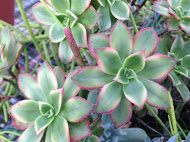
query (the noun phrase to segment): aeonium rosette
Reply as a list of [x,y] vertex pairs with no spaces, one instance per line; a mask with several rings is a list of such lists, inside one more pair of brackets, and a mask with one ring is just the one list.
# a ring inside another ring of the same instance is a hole
[[79,47],[87,47],[87,33],[86,29],[93,29],[97,22],[100,16],[96,11],[90,4],[92,0],[47,0],[46,3],[52,12],[54,13],[58,20],[62,23],[62,27],[61,27],[49,13],[43,5],[42,3],[37,3],[37,4],[33,6],[32,11],[34,16],[38,22],[42,24],[48,25],[50,26],[49,33],[49,37],[51,41],[57,43],[62,42],[60,43],[59,52],[59,56],[61,60],[65,63],[67,63],[71,61],[73,57],[73,55],[68,43],[66,39],[65,33],[63,27],[67,27],[71,29],[73,35],[76,42]]
[[158,38],[156,32],[151,28],[144,29],[138,32],[133,39],[132,35],[129,29],[119,20],[114,26],[111,32],[110,38],[102,34],[94,34],[89,37],[89,47],[92,54],[96,59],[98,66],[91,66],[85,67],[78,71],[78,73],[71,78],[82,88],[89,90],[98,89],[102,87],[101,91],[98,98],[97,103],[95,110],[95,113],[102,114],[108,113],[110,116],[116,128],[117,128],[127,123],[130,119],[132,115],[132,103],[142,109],[145,103],[149,104],[160,109],[166,109],[170,108],[169,102],[169,98],[167,90],[163,87],[157,83],[151,80],[159,80],[165,78],[172,70],[176,64],[176,60],[165,55],[159,54],[150,55],[157,49],[158,43]]
[[18,139],[18,142],[30,142],[28,141],[37,142],[41,141],[43,134],[46,141],[59,142],[68,142],[76,140],[79,140],[92,135],[90,128],[90,124],[88,119],[86,118],[92,109],[94,105],[86,100],[80,97],[76,96],[81,89],[70,79],[76,72],[76,71],[71,72],[68,76],[66,80],[63,72],[58,66],[52,69],[48,63],[44,62],[40,68],[37,75],[37,79],[31,75],[27,74],[20,74],[18,79],[19,87],[21,91],[29,100],[24,100],[17,103],[10,108],[11,116],[13,120],[11,125],[19,129],[23,129],[27,128]]

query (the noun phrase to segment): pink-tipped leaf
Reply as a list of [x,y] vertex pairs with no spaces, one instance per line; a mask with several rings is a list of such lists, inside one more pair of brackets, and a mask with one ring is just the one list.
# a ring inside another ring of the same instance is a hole
[[70,0],[47,0],[50,5],[52,6],[58,11],[62,13],[66,13],[66,10],[70,9]]
[[81,15],[89,6],[91,2],[91,0],[70,0],[71,6],[71,10],[74,14],[79,15]]
[[176,31],[180,30],[180,26],[179,25],[180,21],[175,19],[168,19],[166,22],[167,27],[169,31]]
[[[49,36],[50,40],[54,43],[58,43],[65,39],[65,32],[64,31],[58,23],[55,23],[50,27],[49,32]],[[58,33],[60,34],[57,34]]]
[[62,88],[64,84],[65,80],[65,75],[62,69],[58,66],[57,66],[53,69],[54,71],[57,79],[58,85],[58,89]]

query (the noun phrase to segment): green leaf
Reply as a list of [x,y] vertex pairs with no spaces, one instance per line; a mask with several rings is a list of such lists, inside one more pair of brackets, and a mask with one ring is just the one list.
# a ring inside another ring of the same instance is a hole
[[169,14],[169,9],[163,6],[159,5],[155,5],[153,9],[153,11],[154,11],[159,14],[167,18],[168,18],[172,16]]
[[19,137],[18,142],[31,142],[29,141],[34,142],[40,142],[43,136],[44,130],[38,137],[35,130],[34,125],[33,125],[29,127],[22,133],[23,134]]
[[94,105],[86,100],[80,97],[73,97],[67,101],[63,106],[61,110],[59,115],[60,115],[66,119],[67,121],[75,123],[79,122],[85,119],[92,110]]
[[58,115],[57,115],[51,125],[51,138],[52,142],[70,142],[69,133],[69,127],[67,122],[66,119]]
[[2,57],[0,58],[4,57],[4,59],[7,55],[8,50],[10,45],[11,39],[11,34],[10,29],[7,25],[7,27],[3,28],[0,33],[0,44],[4,45],[5,47],[4,46],[3,57],[1,54]]
[[125,95],[128,100],[134,104],[140,108],[138,109],[142,109],[146,101],[147,97],[147,91],[144,85],[137,79],[131,79],[129,82],[129,84],[123,86],[123,90]]
[[43,131],[47,128],[45,127],[48,127],[48,124],[49,126],[54,119],[54,117],[49,118],[45,116],[42,115],[40,116],[36,119],[34,124],[36,133],[38,135],[40,135],[42,131]]
[[0,65],[0,70],[4,72],[5,71],[9,68],[9,65],[7,60],[6,57],[3,61],[2,59]]
[[101,6],[105,7],[107,4],[107,0],[97,0]]
[[182,38],[179,34],[174,41],[171,48],[171,52],[175,54],[176,59],[180,59],[181,57],[180,56],[181,51],[182,53],[183,47],[183,43],[184,45],[183,40]]
[[89,7],[91,0],[70,0],[71,6],[71,11],[77,15],[80,15],[81,14]]
[[128,20],[129,18],[129,14],[130,10],[128,6],[125,2],[121,1],[117,1],[112,5],[111,10],[111,12],[115,18],[119,19],[120,20]]
[[100,142],[99,138],[97,136],[93,135],[94,136],[87,137],[86,140],[92,142]]
[[62,69],[58,66],[57,66],[53,69],[54,71],[57,79],[58,85],[58,89],[62,88],[64,84],[65,80],[65,75]]
[[189,90],[183,81],[181,81],[181,84],[177,86],[176,87],[177,90],[180,94],[182,98],[184,103],[188,102],[190,98],[190,94]]
[[18,78],[18,84],[19,88],[24,95],[28,98],[32,100],[37,101],[48,102],[46,98],[41,91],[41,90],[37,82],[36,77],[35,79],[32,75],[26,74],[20,74]]
[[12,116],[16,119],[24,123],[30,123],[34,122],[36,118],[40,115],[39,106],[39,104],[37,102],[29,100],[24,100],[22,101],[21,101],[12,106],[9,110]]
[[180,20],[172,19],[168,19],[166,22],[166,24],[168,28],[169,31],[176,31],[180,30],[180,25],[179,27]]
[[96,12],[96,11],[91,5],[83,14],[79,16],[79,22],[85,26],[85,27],[89,29],[93,29],[96,24],[98,19],[100,18],[100,14]]
[[81,24],[77,22],[76,24],[75,22],[75,24],[71,29],[73,35],[77,45],[80,47],[88,47],[87,44],[87,33],[85,27]]
[[66,10],[66,13],[69,19],[70,28],[71,27],[73,27],[76,22],[78,19],[78,18],[75,14],[68,10]]
[[90,126],[89,121],[90,120],[86,119],[81,122],[79,123],[69,123],[69,125],[70,137],[71,141],[76,141],[92,135],[92,134],[89,124]]
[[110,37],[111,47],[115,49],[118,53],[120,57],[122,62],[131,54],[133,46],[133,38],[131,33],[127,26],[122,23],[122,22],[118,20],[116,24],[114,26],[111,32]]
[[117,82],[114,81],[112,82],[108,84],[107,84],[102,88],[98,98],[97,103],[95,110],[95,112],[99,114],[110,113],[114,111],[117,107],[119,104],[120,103],[123,92],[122,87],[123,89],[123,85]]
[[99,88],[100,88],[106,84],[112,81],[114,77],[114,76],[106,74],[100,70],[100,68],[96,66],[88,66],[90,67],[85,67],[78,71],[74,77],[73,75],[73,79],[76,84],[80,87],[87,90],[93,90]]
[[62,103],[63,93],[63,89],[57,89],[59,90],[54,90],[50,92],[50,101],[54,108],[55,112],[54,116],[55,114],[55,116],[58,115],[58,114],[60,111]]
[[188,70],[185,68],[180,66],[176,66],[174,69],[175,72],[186,77],[188,77]]
[[180,24],[179,24],[182,30],[186,32],[188,34],[190,34],[190,21],[188,21],[180,20]]
[[172,81],[174,86],[177,86],[181,84],[181,82],[178,77],[176,73],[173,71],[169,74],[169,76]]
[[190,55],[186,55],[186,56],[182,58],[182,67],[186,68],[190,68]]
[[179,5],[180,5],[180,0],[167,0],[169,4],[172,8],[172,9],[176,10]]
[[190,54],[190,42],[188,41],[184,44],[183,49],[181,53],[180,56],[182,58],[187,55]]
[[131,69],[136,72],[136,73],[140,71],[144,68],[145,64],[145,50],[142,50],[142,51],[135,53],[127,57],[124,62],[123,65],[124,68]]
[[45,142],[52,142],[51,137],[51,124],[50,124],[47,129],[46,133]]
[[118,128],[124,125],[128,122],[129,122],[132,116],[132,103],[131,105],[130,101],[128,101],[126,97],[123,94],[121,101],[119,105],[110,115],[112,121],[113,121],[115,128]]
[[41,90],[48,100],[49,101],[50,101],[49,97],[49,93],[53,90],[57,89],[58,87],[57,79],[55,74],[53,70],[49,64],[48,64],[46,60],[39,69],[37,74],[37,78],[39,86],[40,86]]
[[43,102],[39,102],[39,109],[41,114],[44,115],[51,109],[54,110],[53,106],[47,103]]
[[63,97],[62,104],[63,104],[69,99],[77,95],[80,90],[80,87],[71,79],[77,72],[77,70],[73,70],[75,71],[70,72],[67,77],[64,84],[63,89],[64,87]]
[[185,10],[189,11],[190,9],[189,4],[190,6],[190,1],[188,0],[181,0],[180,2],[180,6],[183,8],[184,12]]
[[125,73],[125,69],[123,67],[119,69],[121,70],[118,71],[118,73],[114,79],[116,81],[122,84],[128,84],[129,83],[129,79],[126,78]]
[[144,69],[138,73],[137,72],[137,76],[140,76],[147,79],[162,79],[166,77],[173,69],[175,66],[177,61],[176,60],[165,55],[160,54],[156,54],[152,56],[151,56],[148,58],[146,60]]
[[49,3],[58,11],[62,13],[66,13],[66,10],[69,9],[70,9],[70,0],[48,0]]
[[111,27],[111,23],[110,12],[108,5],[104,6],[106,7],[102,7],[100,6],[97,11],[98,11],[99,14],[102,15],[99,19],[98,21],[98,25],[99,25],[101,31],[104,31],[110,28]]
[[60,44],[58,52],[59,57],[61,61],[65,64],[67,64],[71,62],[74,57],[73,53],[67,40],[68,39],[64,39]]
[[145,87],[147,91],[147,100],[146,102],[151,105],[159,109],[169,109],[170,107],[169,97],[168,92],[165,88],[160,85],[159,84],[149,80],[144,79],[140,79],[139,77],[139,80]]
[[133,54],[134,53],[141,51],[145,49],[145,51],[146,57],[150,56],[156,49],[158,45],[159,40],[158,37],[157,33],[156,32],[153,28],[147,28],[143,29],[136,34],[134,38]]
[[105,73],[112,75],[116,75],[120,68],[121,68],[122,64],[122,63],[120,59],[119,55],[116,50],[110,47],[105,47],[103,48],[99,48],[95,50],[96,57],[97,63],[100,69]]
[[109,39],[106,35],[102,34],[91,34],[89,37],[89,49],[91,53],[94,57],[96,56],[94,52],[96,51],[94,49],[105,47],[110,47],[109,40]]
[[65,39],[65,32],[64,31],[59,24],[55,23],[50,27],[49,34],[50,40],[55,43],[59,43],[60,42],[64,39]]
[[[43,5],[42,3],[38,3],[36,4],[32,7],[33,17],[34,15],[34,17],[39,23],[47,25],[51,25],[57,22],[55,22],[55,21]],[[54,11],[49,7],[52,11],[54,14],[58,13]]]

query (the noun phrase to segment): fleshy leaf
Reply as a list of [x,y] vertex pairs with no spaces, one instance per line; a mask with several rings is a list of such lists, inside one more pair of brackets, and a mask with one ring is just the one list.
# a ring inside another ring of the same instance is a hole
[[113,122],[116,129],[124,125],[128,122],[129,122],[132,116],[132,105],[123,94],[121,101],[119,105],[110,115],[111,119]]
[[120,57],[122,62],[131,54],[133,46],[133,38],[131,33],[127,26],[122,23],[121,21],[117,21],[117,22],[114,26],[111,32],[110,37],[111,47],[115,49],[118,53]]
[[87,137],[86,140],[92,142],[100,142],[99,138],[97,136],[93,135],[94,136]]
[[96,24],[98,19],[100,18],[100,14],[96,12],[96,11],[91,5],[83,14],[79,16],[79,22],[85,26],[85,27],[89,29],[93,29]]
[[145,50],[138,52],[131,55],[126,58],[123,64],[123,67],[129,69],[131,69],[136,72],[136,73],[140,71],[144,68],[145,64]]
[[111,12],[115,18],[119,19],[120,20],[128,20],[129,18],[129,14],[130,10],[128,6],[125,2],[121,1],[117,1],[112,5],[111,10]]
[[128,84],[123,86],[123,90],[125,95],[128,100],[134,104],[140,108],[138,109],[142,109],[146,101],[147,97],[147,91],[145,87],[139,80],[134,78],[135,79],[130,79],[130,80]]
[[51,125],[51,138],[52,142],[70,142],[69,129],[68,123],[67,123],[66,119],[58,115],[57,115]]
[[54,71],[57,79],[58,85],[58,89],[62,88],[64,84],[65,80],[65,75],[62,69],[58,66],[57,66],[53,69]]
[[145,66],[143,70],[136,74],[139,76],[143,77],[147,79],[160,79],[164,78],[172,71],[175,66],[177,61],[176,60],[165,55],[160,54],[157,54],[153,55],[146,59]]
[[169,14],[173,16],[175,18],[179,20],[180,18],[178,16],[177,12],[175,11],[170,7],[169,8]]
[[180,4],[180,0],[167,0],[170,6],[171,6],[175,11],[177,8]]
[[176,59],[180,59],[180,54],[183,49],[183,43],[184,45],[183,40],[182,38],[179,34],[174,41],[171,48],[171,52],[175,54]]
[[176,66],[174,69],[175,72],[182,75],[186,77],[188,77],[188,70],[185,68],[180,66]]
[[80,87],[71,79],[77,72],[77,70],[73,70],[75,71],[70,72],[67,77],[64,84],[63,89],[64,87],[64,93],[63,91],[64,96],[62,101],[62,105],[63,104],[69,99],[75,96],[79,93],[80,89]]
[[54,108],[55,112],[54,116],[55,114],[55,116],[59,114],[57,113],[59,113],[61,108],[63,95],[63,90],[65,89],[57,89],[59,90],[54,90],[50,92],[50,101]]
[[154,11],[159,14],[163,16],[168,18],[172,16],[169,14],[169,9],[163,6],[159,5],[155,5],[153,9],[153,11]]
[[186,55],[186,56],[182,58],[182,67],[186,68],[190,68],[190,55]]
[[73,13],[69,10],[66,10],[66,12],[69,18],[69,21],[70,27],[73,27],[76,22],[78,19],[78,17]]
[[101,6],[105,7],[107,4],[107,0],[97,0]]
[[69,123],[69,128],[71,141],[76,141],[92,135],[92,134],[89,124],[90,126],[89,120],[87,119],[83,120],[82,122],[78,123]]
[[73,53],[67,40],[66,38],[65,40],[63,40],[60,44],[58,54],[61,61],[66,64],[70,63],[72,61],[74,57]]
[[[38,22],[42,24],[51,25],[55,23],[55,21],[46,9],[41,3],[39,3],[35,4],[32,8],[32,12],[34,16],[34,17]],[[53,10],[52,12],[54,12],[56,14]]]
[[75,24],[71,29],[73,35],[76,42],[79,47],[87,47],[87,32],[85,28],[82,24],[78,23],[75,23]]
[[36,119],[34,124],[36,133],[38,136],[40,135],[42,131],[44,131],[47,126],[48,128],[48,126],[54,119],[54,117],[49,118],[45,116],[42,115],[40,116]]
[[49,93],[53,90],[57,89],[58,87],[57,79],[55,74],[53,70],[49,64],[48,64],[46,60],[41,67],[39,69],[37,75],[37,80],[39,85],[41,89],[41,90],[48,100],[49,101],[50,101],[49,97]]
[[12,116],[16,119],[24,123],[30,123],[34,122],[36,118],[40,115],[39,108],[39,104],[37,102],[29,100],[24,100],[22,101],[21,101],[12,106],[9,110]]
[[77,123],[75,122],[80,122],[85,119],[92,110],[94,105],[86,100],[80,97],[73,97],[69,99],[63,106],[61,110],[59,115],[63,116],[67,121]]
[[182,10],[186,10],[189,11],[190,9],[189,4],[190,6],[190,1],[188,0],[181,0],[180,2],[180,6],[184,9]]
[[2,58],[6,57],[10,44],[11,40],[11,32],[9,27],[8,26],[4,28],[3,28],[0,33],[0,44],[5,45],[3,53],[4,54],[0,56],[3,56],[0,58],[4,57]]
[[28,127],[32,125],[29,123],[23,123],[17,120],[12,116],[11,117],[11,126],[16,128],[20,130],[24,130],[28,128]]
[[53,106],[47,103],[43,102],[39,102],[39,109],[41,114],[43,115],[47,114],[45,113],[51,109],[54,109]]
[[45,138],[45,142],[52,142],[51,137],[51,124],[50,124],[47,129]]
[[188,21],[180,20],[180,25],[179,23],[180,26],[183,30],[184,31],[188,34],[190,34],[190,21]]
[[121,68],[122,64],[121,59],[120,61],[119,53],[118,55],[117,51],[110,47],[105,47],[103,48],[99,48],[95,50],[96,57],[97,63],[100,69],[104,72],[108,74],[115,75],[116,75],[120,68]]
[[159,109],[169,109],[170,107],[169,97],[168,92],[165,88],[160,85],[159,84],[149,80],[144,79],[140,79],[139,77],[139,80],[145,87],[147,91],[147,100],[146,102],[151,105]]
[[89,37],[89,49],[92,55],[95,57],[95,52],[94,54],[95,50],[94,49],[105,47],[109,47],[110,46],[109,41],[109,39],[106,35],[102,34],[91,34]]
[[121,70],[118,71],[118,73],[114,79],[116,81],[122,84],[128,84],[129,83],[129,79],[126,78],[124,71],[125,69],[123,67],[119,69]]
[[71,6],[71,10],[74,14],[79,15],[81,14],[89,7],[91,0],[70,0]]
[[190,98],[190,92],[186,85],[185,85],[183,81],[181,81],[181,84],[177,86],[176,87],[177,90],[180,94],[182,98],[184,103],[188,102]]
[[61,42],[64,38],[65,40],[65,32],[64,31],[59,24],[55,23],[50,27],[49,34],[50,40],[55,43]]
[[106,74],[100,70],[100,68],[96,66],[91,66],[89,67],[85,67],[78,71],[78,73],[75,73],[77,74],[73,76],[73,81],[79,86],[84,89],[91,90],[95,89],[100,88],[106,84],[112,81],[114,77],[114,76]]
[[180,21],[175,19],[168,19],[166,22],[166,24],[168,28],[169,31],[176,31],[180,30],[180,26],[179,25]]
[[134,40],[134,42],[133,53],[137,53],[135,52],[141,51],[145,49],[145,51],[146,57],[150,56],[156,49],[158,45],[158,41],[159,42],[158,36],[156,32],[153,28],[146,28],[141,30],[135,35]]
[[173,71],[169,74],[169,76],[172,81],[174,86],[177,86],[181,84],[181,82],[178,77],[176,73]]
[[119,104],[120,103],[123,92],[123,85],[117,82],[114,81],[110,83],[105,85],[102,89],[100,93],[98,98],[97,103],[95,110],[95,112],[99,114],[110,113],[114,111],[117,107]]
[[18,78],[18,84],[19,88],[24,95],[28,98],[32,100],[37,101],[48,102],[46,98],[41,91],[41,90],[37,82],[36,77],[35,79],[32,75],[26,74],[20,74]]
[[19,137],[18,142],[30,142],[28,141],[35,142],[40,142],[43,136],[44,130],[38,137],[35,130],[34,125],[33,125],[29,127],[22,133],[23,134]]
[[104,6],[106,7],[102,7],[100,6],[97,11],[98,11],[99,14],[102,15],[99,19],[98,21],[98,25],[99,25],[101,31],[104,31],[110,28],[111,26],[111,22],[110,13],[108,5]]
[[66,13],[66,10],[69,9],[70,9],[70,0],[47,0],[55,9],[62,13]]

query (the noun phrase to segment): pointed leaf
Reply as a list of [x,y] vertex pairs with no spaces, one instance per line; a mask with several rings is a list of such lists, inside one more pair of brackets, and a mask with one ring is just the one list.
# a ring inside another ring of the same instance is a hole
[[65,75],[62,69],[58,66],[57,66],[53,69],[54,71],[57,79],[58,85],[58,89],[62,88],[64,84],[65,80]]
[[129,14],[130,10],[128,6],[125,2],[121,1],[117,1],[112,5],[111,10],[111,12],[115,18],[119,19],[120,20],[128,20],[129,18]]
[[65,40],[65,35],[64,31],[59,24],[55,23],[50,27],[49,32],[49,37],[52,42],[56,43],[61,42],[64,38]]
[[76,123],[79,122],[80,122],[85,119],[92,110],[94,105],[86,100],[80,97],[73,97],[70,99],[63,105],[62,110],[61,110],[59,115],[63,116],[67,121]]
[[99,25],[101,31],[105,31],[109,29],[111,27],[111,23],[110,12],[108,5],[104,6],[106,7],[102,7],[100,6],[97,11],[98,11],[98,12],[101,16],[98,21],[98,25]]
[[73,27],[76,22],[78,19],[78,18],[74,13],[69,10],[66,10],[66,14],[68,15],[70,27]]
[[95,26],[97,22],[100,17],[100,14],[96,12],[97,11],[93,8],[95,7],[90,6],[89,7],[83,14],[79,16],[79,22],[85,26],[85,27],[89,29],[93,29]]
[[113,122],[116,129],[124,125],[128,122],[129,122],[132,116],[132,105],[123,94],[121,101],[119,105],[110,115],[112,122]]
[[174,41],[171,48],[171,52],[175,54],[176,59],[180,59],[180,53],[182,52],[183,48],[183,43],[184,45],[183,40],[182,38],[179,34]]
[[45,142],[52,142],[51,137],[51,124],[50,124],[47,129],[46,133]]
[[96,66],[93,66],[89,67],[85,67],[78,71],[78,73],[77,73],[72,77],[74,82],[79,86],[84,89],[91,90],[95,89],[100,88],[106,84],[112,81],[114,77],[114,76],[106,74],[99,69],[100,68]]
[[72,0],[70,1],[71,5],[71,10],[74,14],[79,15],[81,14],[89,7],[91,0]]
[[190,98],[190,92],[186,85],[185,85],[183,81],[181,81],[181,84],[177,86],[176,87],[177,90],[180,94],[182,98],[184,103],[188,102]]
[[65,40],[63,40],[60,44],[59,48],[58,55],[61,61],[66,64],[70,63],[73,59],[74,57],[73,53],[67,40],[66,38]]
[[110,35],[111,47],[115,49],[118,53],[120,57],[122,62],[131,54],[133,46],[133,38],[131,33],[127,26],[122,23],[121,21],[117,21],[117,22],[114,26],[112,30]]
[[3,53],[3,57],[6,57],[7,56],[7,52],[8,52],[11,40],[11,32],[9,27],[8,26],[4,28],[0,31],[0,44],[5,45]]
[[110,47],[109,40],[109,39],[106,35],[102,34],[91,34],[89,37],[89,49],[92,55],[95,57],[95,52],[94,54],[95,50],[94,49],[105,47]]
[[78,23],[75,23],[75,24],[71,29],[73,35],[76,42],[79,47],[87,47],[87,32],[85,28],[82,24]]
[[30,142],[28,141],[35,142],[40,142],[43,136],[44,130],[38,137],[35,130],[34,125],[33,125],[29,127],[22,133],[23,134],[19,137],[18,142]]
[[47,103],[43,102],[39,102],[39,109],[41,114],[43,115],[47,114],[45,113],[51,109],[54,109],[53,106]]
[[176,31],[180,30],[180,26],[179,25],[180,21],[175,19],[168,19],[166,22],[166,24],[168,28],[169,31]]
[[169,74],[169,76],[172,81],[174,86],[177,86],[181,84],[181,82],[178,77],[176,73],[173,71]]
[[66,119],[58,115],[58,117],[57,115],[51,125],[51,138],[52,142],[70,142],[69,129],[68,123],[67,123]]
[[182,30],[186,32],[188,34],[190,34],[190,21],[188,21],[180,20],[180,24],[179,24]]
[[54,117],[49,118],[45,116],[42,115],[40,116],[36,119],[34,124],[36,133],[38,136],[40,135],[42,131],[44,131],[47,126],[48,128],[48,126],[54,119]]
[[20,130],[24,130],[28,128],[28,127],[32,125],[29,123],[23,123],[17,120],[12,116],[11,117],[11,126],[16,128]]
[[124,68],[131,69],[136,72],[136,73],[140,71],[144,68],[145,64],[145,50],[142,50],[142,51],[135,53],[127,57],[124,62],[123,65]]
[[123,89],[123,85],[117,82],[114,81],[110,83],[105,85],[102,89],[99,95],[97,102],[96,109],[95,107],[95,112],[99,114],[110,113],[114,111],[117,107],[119,104],[120,103],[123,92],[122,87]]
[[182,10],[186,10],[189,11],[190,9],[189,4],[190,6],[190,1],[188,0],[181,0],[180,2],[180,6],[184,9]]
[[160,85],[159,84],[149,80],[144,79],[140,79],[139,77],[139,80],[145,87],[147,91],[147,100],[146,102],[152,106],[153,106],[159,109],[169,109],[170,107],[169,97],[168,92],[165,88]]
[[69,128],[71,141],[76,141],[92,135],[92,134],[89,124],[90,126],[89,120],[87,119],[83,120],[82,122],[78,123],[69,123]]
[[127,79],[124,72],[125,72],[125,70],[122,66],[122,69],[121,67],[118,73],[114,79],[116,81],[122,84],[128,84],[129,83],[129,79]]
[[29,123],[34,122],[36,118],[40,115],[39,108],[39,104],[37,102],[29,100],[25,100],[21,101],[12,106],[9,110],[11,114],[13,117],[21,122],[25,123]]
[[153,9],[153,11],[154,11],[159,14],[167,18],[168,18],[172,16],[169,14],[169,9],[163,6],[159,5],[155,5]]
[[134,42],[133,53],[135,53],[139,51],[141,51],[145,49],[146,49],[145,51],[146,57],[150,56],[156,49],[158,45],[159,40],[158,37],[158,36],[156,32],[153,28],[146,28],[144,29],[143,29],[136,34],[134,38]]
[[177,8],[180,4],[180,0],[167,0],[170,6],[171,6],[175,11]]
[[178,17],[178,13],[171,8],[170,6],[169,8],[169,14],[173,16],[175,18],[179,20],[181,18]]
[[70,72],[67,77],[66,79],[63,87],[64,89],[63,95],[64,95],[62,102],[63,105],[68,99],[69,99],[75,96],[79,93],[80,89],[80,87],[71,79],[77,72],[77,70],[73,70],[75,71]]
[[164,78],[172,71],[175,66],[177,61],[176,60],[165,55],[160,54],[156,54],[152,56],[151,56],[148,58],[146,60],[144,69],[138,73],[136,74],[139,76],[149,79],[160,79]]
[[110,47],[105,47],[103,48],[99,48],[95,50],[97,51],[95,51],[97,63],[100,69],[104,72],[112,75],[116,75],[120,68],[121,68],[122,64],[122,63],[118,54],[117,51]]
[[182,67],[186,68],[190,68],[190,55],[186,55],[186,56],[182,58]]
[[65,13],[67,9],[70,9],[70,0],[47,0],[54,8],[60,12]]
[[185,68],[180,66],[176,66],[174,69],[175,72],[186,77],[188,77],[188,70]]
[[123,90],[125,95],[128,100],[134,104],[140,108],[138,109],[142,109],[146,101],[147,97],[147,91],[144,85],[137,79],[131,79],[129,82],[129,84],[123,86]]
[[55,73],[54,72],[50,65],[49,65],[46,60],[39,69],[37,75],[37,80],[39,85],[41,89],[41,90],[48,100],[49,101],[50,101],[49,97],[49,93],[53,90],[57,89],[58,87],[58,85]]

